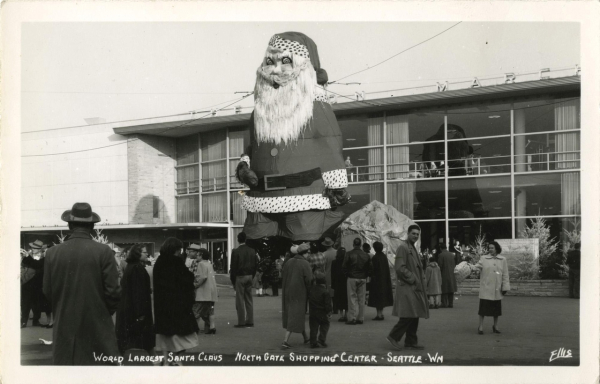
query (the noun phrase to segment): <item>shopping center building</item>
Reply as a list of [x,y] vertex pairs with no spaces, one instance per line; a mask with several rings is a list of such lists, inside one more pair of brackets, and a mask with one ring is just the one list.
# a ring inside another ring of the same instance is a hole
[[[563,229],[572,230],[581,216],[580,179],[580,76],[578,71],[558,76],[542,71],[528,78],[506,76],[493,84],[485,84],[475,79],[460,90],[439,82],[424,92],[343,102],[341,98],[332,105],[342,132],[351,203],[338,209],[349,215],[374,200],[391,205],[418,223],[422,229],[422,248],[430,248],[441,242],[455,239],[468,244],[481,232],[488,240],[517,238],[533,217],[541,216],[547,219],[552,235],[560,239]],[[166,117],[22,133],[22,245],[37,239],[57,243],[57,234],[67,229],[59,215],[77,201],[87,201],[102,218],[98,226],[110,241],[119,244],[145,243],[155,253],[166,236],[175,236],[186,242],[203,243],[217,258],[237,245],[234,238],[242,229],[246,214],[240,205],[243,186],[232,176],[239,158],[249,145],[248,123],[251,113],[216,114],[208,117],[194,113]]]

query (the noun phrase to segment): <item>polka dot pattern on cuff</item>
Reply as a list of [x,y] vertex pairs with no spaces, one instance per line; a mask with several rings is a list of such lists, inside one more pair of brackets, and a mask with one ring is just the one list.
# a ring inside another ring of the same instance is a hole
[[326,187],[332,189],[347,188],[348,184],[348,179],[346,169],[339,169],[331,171],[325,172],[322,174],[322,178]]
[[250,212],[273,213],[295,212],[313,209],[321,209],[319,210],[332,209],[328,198],[323,196],[320,194],[312,194],[310,195],[271,197],[262,197],[244,196],[242,202],[242,208]]

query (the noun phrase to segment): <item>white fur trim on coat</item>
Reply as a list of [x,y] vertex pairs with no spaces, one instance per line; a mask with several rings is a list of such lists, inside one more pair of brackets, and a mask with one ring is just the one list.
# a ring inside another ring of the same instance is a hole
[[323,196],[320,194],[312,194],[310,195],[272,197],[255,197],[244,195],[242,202],[242,208],[251,212],[272,213],[295,212],[316,209],[322,210],[331,209],[331,206],[328,198]]
[[346,169],[338,169],[333,171],[323,172],[322,177],[324,183],[327,188],[333,189],[348,188],[348,179]]

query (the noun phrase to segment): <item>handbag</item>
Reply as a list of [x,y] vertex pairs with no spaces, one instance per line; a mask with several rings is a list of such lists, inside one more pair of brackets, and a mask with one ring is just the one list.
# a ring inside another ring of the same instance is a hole
[[456,266],[454,270],[455,278],[457,283],[460,283],[468,277],[471,273],[471,269],[470,265],[467,261],[463,261],[457,265]]

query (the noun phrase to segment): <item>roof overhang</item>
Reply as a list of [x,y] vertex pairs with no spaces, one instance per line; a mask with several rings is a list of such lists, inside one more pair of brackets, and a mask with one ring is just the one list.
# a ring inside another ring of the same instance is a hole
[[[580,92],[580,86],[581,80],[579,76],[565,77],[496,85],[394,97],[335,104],[331,105],[336,116],[353,114],[373,113],[392,110],[407,110],[419,108],[444,107],[449,105],[500,99],[559,93]],[[251,113],[209,117],[196,116],[192,114],[173,117],[148,119],[140,120],[135,126],[129,122],[119,123],[113,127],[115,133],[122,135],[144,134],[175,138],[220,129],[226,127],[245,126],[249,121]]]
[[[103,230],[108,229],[112,230],[115,229],[121,230],[130,229],[151,229],[160,230],[164,229],[179,230],[203,229],[204,228],[227,228],[230,226],[226,223],[206,223],[203,222],[199,223],[184,223],[162,224],[133,224],[111,225],[98,225],[93,228]],[[46,226],[44,227],[37,227],[21,228],[21,232],[46,232],[69,231],[68,226]]]

